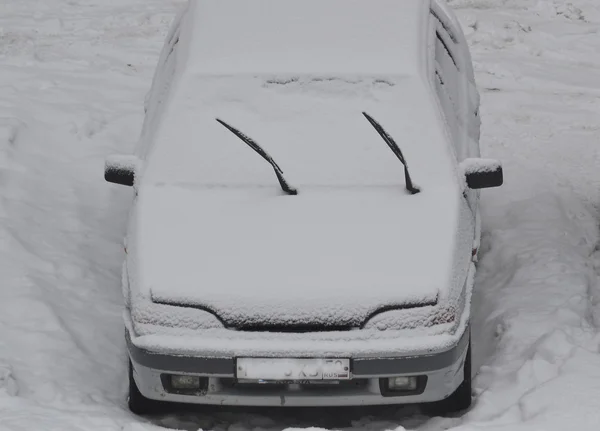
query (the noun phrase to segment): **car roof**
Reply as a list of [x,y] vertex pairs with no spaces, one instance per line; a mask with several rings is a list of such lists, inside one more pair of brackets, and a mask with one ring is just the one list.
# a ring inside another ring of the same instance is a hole
[[215,74],[276,73],[349,73],[418,74],[425,55],[427,21],[429,2],[420,0],[193,0],[183,22],[180,44],[185,45],[187,67],[192,73]]

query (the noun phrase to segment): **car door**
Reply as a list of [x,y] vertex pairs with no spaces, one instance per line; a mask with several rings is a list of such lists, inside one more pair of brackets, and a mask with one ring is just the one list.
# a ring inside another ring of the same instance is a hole
[[145,98],[144,105],[144,111],[145,115],[141,133],[134,154],[143,160],[147,157],[153,143],[153,139],[160,121],[164,107],[164,103],[169,93],[175,71],[177,54],[181,30],[181,25],[188,7],[184,7],[175,18],[167,35],[158,62],[154,75],[151,87]]
[[[433,59],[432,64],[436,95],[445,119],[447,130],[452,142],[452,148],[458,165],[466,158],[479,157],[479,97],[474,83],[472,66],[468,49],[460,28],[456,29],[452,17],[448,16],[444,10],[432,7],[431,20],[431,29],[433,41]],[[474,239],[474,255],[479,246],[480,227],[478,206],[479,198],[479,191],[465,188],[463,196],[471,211],[475,226]]]
[[[134,155],[143,162],[146,158],[151,149],[156,131],[164,108],[164,103],[168,95],[171,86],[176,64],[177,49],[179,41],[181,24],[188,7],[184,7],[174,20],[165,40],[155,71],[151,87],[146,96],[144,103],[144,120],[138,142],[134,150]],[[125,258],[122,268],[122,288],[125,305],[128,309],[131,305],[127,260]],[[134,186],[134,193],[129,216],[130,229],[137,217],[138,190]],[[127,242],[127,236],[123,243],[125,254],[128,255]]]

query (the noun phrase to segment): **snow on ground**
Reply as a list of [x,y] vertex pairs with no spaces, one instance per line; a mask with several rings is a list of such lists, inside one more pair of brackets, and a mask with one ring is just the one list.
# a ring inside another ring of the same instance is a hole
[[425,418],[414,408],[289,411],[278,409],[180,413],[151,419],[139,419],[125,410],[125,363],[119,282],[122,236],[130,191],[107,185],[101,180],[104,155],[132,148],[142,121],[142,104],[162,40],[179,0],[22,0],[0,4],[0,201],[0,430],[149,430],[163,426],[182,429],[279,430],[289,427],[340,427],[363,429],[479,430],[489,428],[505,430],[596,430],[600,421],[600,307],[598,235],[600,199],[599,143],[600,117],[600,6],[592,0],[452,0],[471,43],[483,102],[483,155],[504,159],[506,183],[504,189],[486,191],[483,196],[484,233],[474,310],[474,361],[482,367],[475,381],[477,396],[473,409],[460,418]]
[[141,107],[166,28],[172,17],[175,2],[149,1],[56,1],[3,2],[0,7],[0,167],[0,275],[0,429],[76,429],[85,425],[95,429],[118,429],[133,418],[123,408],[124,357],[119,268],[122,257],[121,240],[128,196],[103,184],[103,156],[133,146],[143,117]]

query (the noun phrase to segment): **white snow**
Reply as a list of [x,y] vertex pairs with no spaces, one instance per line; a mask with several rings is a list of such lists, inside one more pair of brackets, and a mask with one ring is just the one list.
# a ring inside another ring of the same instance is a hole
[[120,170],[124,170],[131,171],[135,173],[139,167],[141,162],[138,158],[134,156],[117,154],[113,154],[106,157],[105,164],[105,168],[110,168]]
[[371,411],[357,409],[295,412],[286,410],[186,413],[141,420],[127,412],[124,405],[125,357],[121,312],[120,269],[125,218],[132,190],[105,184],[101,178],[105,155],[131,150],[141,128],[143,102],[166,31],[180,1],[143,0],[24,0],[3,3],[0,18],[0,131],[0,430],[8,430],[114,430],[137,431],[153,429],[217,430],[348,429],[389,430],[493,430],[597,431],[600,418],[599,290],[597,276],[600,262],[596,247],[598,239],[600,185],[598,135],[600,128],[600,56],[600,6],[593,0],[452,0],[472,47],[478,82],[482,91],[482,156],[503,160],[506,181],[503,188],[482,193],[483,238],[474,298],[474,359],[480,370],[475,382],[477,397],[472,410],[460,418],[425,418],[414,409]]
[[[190,190],[173,187],[140,190],[139,226],[128,240],[130,262],[128,268],[134,291],[148,292],[155,301],[175,304],[200,305],[214,312],[230,325],[244,326],[261,322],[307,324],[313,321],[325,324],[358,326],[382,306],[427,304],[445,300],[450,289],[463,287],[471,254],[473,228],[454,235],[460,206],[447,201],[452,190],[439,192],[432,190],[413,196],[405,194],[401,186],[380,188],[325,190],[308,190],[297,196],[287,196],[267,190],[239,189]],[[437,265],[424,276],[422,264],[425,256]],[[455,259],[463,264],[460,273],[453,271]],[[161,226],[177,226],[172,229],[160,229]],[[350,275],[344,268],[356,268]]]
[[465,174],[473,173],[488,172],[492,172],[497,170],[503,166],[500,160],[493,159],[479,158],[468,158],[461,162],[460,166]]
[[193,71],[210,75],[230,75],[267,73],[280,74],[376,73],[389,74],[407,73],[415,76],[425,63],[425,57],[419,47],[423,45],[428,9],[421,0],[373,0],[366,2],[359,0],[305,0],[300,3],[293,0],[257,0],[250,2],[239,0],[218,0],[200,1],[192,0],[189,17],[184,21],[183,40],[188,41],[186,60]]

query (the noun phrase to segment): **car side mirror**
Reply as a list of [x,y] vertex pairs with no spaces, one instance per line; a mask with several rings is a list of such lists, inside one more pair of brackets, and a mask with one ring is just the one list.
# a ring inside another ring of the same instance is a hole
[[135,181],[136,174],[138,173],[140,164],[140,159],[132,155],[111,155],[106,158],[105,163],[105,170],[104,177],[107,182],[128,186],[133,186]]
[[500,160],[476,158],[467,158],[460,165],[464,174],[467,186],[471,189],[479,189],[497,187],[501,186],[503,183],[503,170]]

